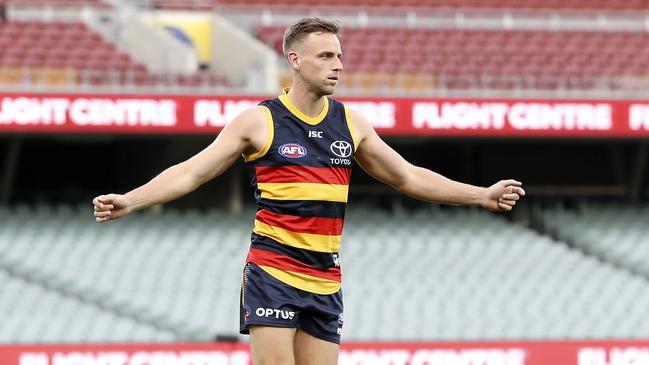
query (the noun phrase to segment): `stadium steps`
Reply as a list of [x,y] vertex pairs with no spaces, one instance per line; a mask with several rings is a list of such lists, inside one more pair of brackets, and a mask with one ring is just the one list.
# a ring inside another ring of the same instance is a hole
[[632,206],[612,204],[596,204],[589,206],[584,206],[577,209],[566,209],[559,207],[544,210],[541,215],[538,224],[541,230],[565,242],[571,247],[597,259],[603,263],[642,278],[649,283],[649,227],[647,223],[649,216],[649,206]]
[[[128,52],[124,45],[120,45],[107,37],[112,34],[109,30],[101,33],[80,21],[11,20],[0,23],[0,48],[4,49],[0,57],[0,84],[12,85],[29,83],[50,86],[78,85],[95,87],[126,86],[189,87],[226,87],[230,85],[224,75],[213,70],[205,71],[197,70],[187,73],[178,70],[167,72],[154,72],[151,64],[145,64],[135,59],[132,51]],[[99,28],[104,22],[96,22],[94,26]]]

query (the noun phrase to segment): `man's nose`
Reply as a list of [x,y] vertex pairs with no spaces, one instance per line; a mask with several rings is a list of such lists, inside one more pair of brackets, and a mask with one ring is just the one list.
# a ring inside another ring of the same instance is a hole
[[344,68],[342,62],[339,58],[336,58],[337,61],[336,62],[333,70],[338,71],[342,71]]

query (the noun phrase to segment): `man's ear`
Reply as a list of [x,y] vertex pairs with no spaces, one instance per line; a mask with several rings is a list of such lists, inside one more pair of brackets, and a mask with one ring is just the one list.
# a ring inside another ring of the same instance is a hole
[[299,56],[296,51],[292,51],[288,53],[287,58],[290,67],[291,67],[296,70],[299,70],[300,66]]

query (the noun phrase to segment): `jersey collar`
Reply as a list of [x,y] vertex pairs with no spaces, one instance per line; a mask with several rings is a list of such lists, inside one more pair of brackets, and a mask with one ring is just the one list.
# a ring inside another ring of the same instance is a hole
[[325,97],[324,107],[320,113],[316,117],[311,117],[305,114],[298,109],[290,100],[287,95],[290,88],[283,88],[283,94],[278,97],[280,101],[293,115],[301,120],[306,123],[312,125],[316,125],[320,123],[326,116],[328,112],[329,105],[329,101],[327,97]]

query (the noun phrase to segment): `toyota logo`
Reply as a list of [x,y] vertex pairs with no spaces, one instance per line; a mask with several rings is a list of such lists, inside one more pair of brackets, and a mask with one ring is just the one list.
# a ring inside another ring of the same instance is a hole
[[333,154],[339,157],[344,158],[351,156],[352,152],[352,148],[351,144],[345,141],[334,141],[330,146],[330,150],[331,150]]

